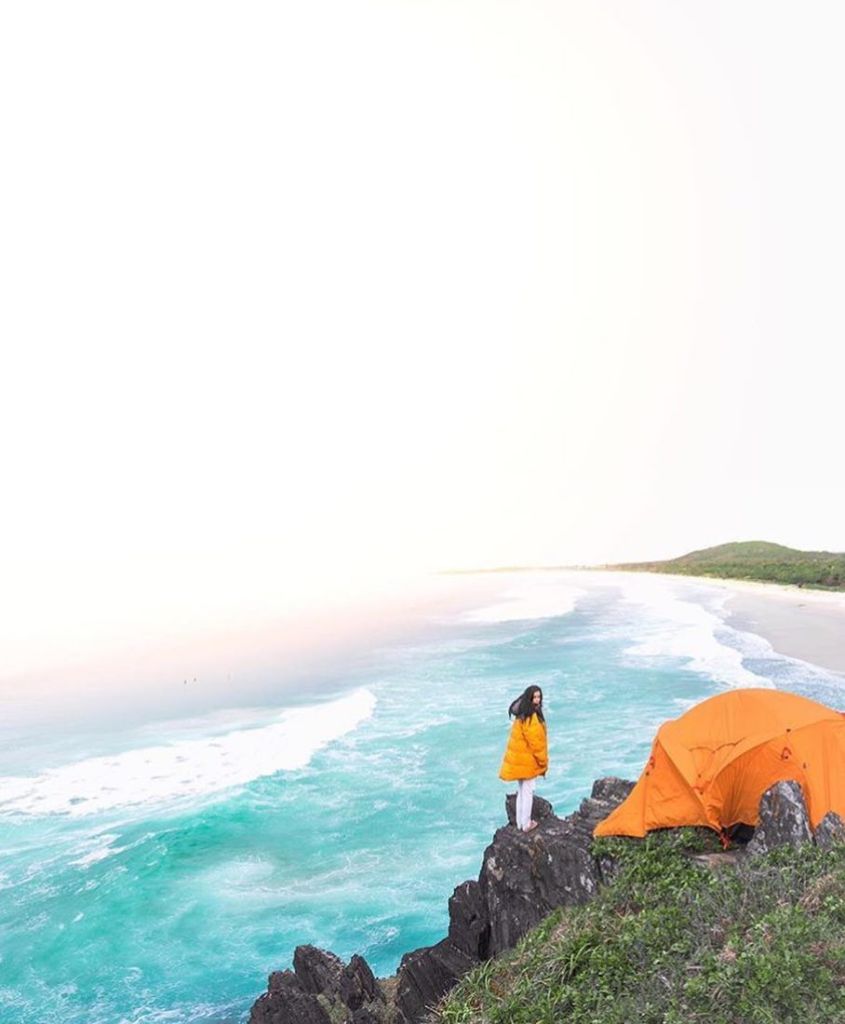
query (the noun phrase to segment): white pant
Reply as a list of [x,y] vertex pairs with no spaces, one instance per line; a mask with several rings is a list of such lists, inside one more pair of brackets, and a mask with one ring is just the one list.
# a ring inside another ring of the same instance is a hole
[[518,790],[516,800],[516,823],[517,827],[523,830],[527,827],[531,820],[531,815],[533,807],[533,803],[535,779],[518,780]]

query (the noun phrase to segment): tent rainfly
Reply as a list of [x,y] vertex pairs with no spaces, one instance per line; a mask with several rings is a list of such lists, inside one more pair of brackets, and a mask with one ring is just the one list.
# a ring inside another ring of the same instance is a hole
[[641,837],[653,829],[687,826],[706,826],[722,833],[740,823],[757,826],[760,797],[775,782],[792,779],[800,783],[814,830],[828,811],[835,811],[845,820],[845,714],[809,699],[786,691],[754,688],[733,690],[705,700],[676,719],[665,722],[657,732],[646,767],[626,800],[594,828],[595,836],[619,835]]

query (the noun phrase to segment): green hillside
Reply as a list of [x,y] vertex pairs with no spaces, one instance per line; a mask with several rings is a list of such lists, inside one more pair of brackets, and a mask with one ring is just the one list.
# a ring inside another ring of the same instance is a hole
[[764,541],[750,541],[729,543],[691,552],[677,558],[661,561],[616,564],[603,567],[610,569],[657,572],[766,581],[837,590],[845,589],[845,554],[822,551],[803,551]]
[[601,840],[603,854],[612,856],[622,868],[616,880],[585,906],[557,909],[510,952],[484,963],[464,978],[431,1017],[438,1024],[841,1024],[845,1021],[845,845],[826,851],[817,848],[781,849],[760,858],[743,858],[736,863],[709,870],[690,857],[689,841],[699,841],[690,829],[651,834],[644,840]]

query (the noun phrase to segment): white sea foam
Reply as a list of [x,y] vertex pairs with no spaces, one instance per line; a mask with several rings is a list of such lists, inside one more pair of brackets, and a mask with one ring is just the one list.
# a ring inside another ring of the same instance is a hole
[[[773,682],[766,677],[750,671],[743,664],[743,658],[753,653],[749,648],[750,638],[726,625],[719,613],[727,595],[714,588],[655,576],[620,576],[616,577],[623,591],[623,600],[638,607],[641,616],[635,627],[642,639],[626,648],[626,653],[639,658],[674,658],[687,659],[687,668],[704,674],[725,685],[736,687],[773,687]],[[731,638],[737,646],[722,641]]]
[[567,615],[575,608],[578,598],[587,593],[584,589],[557,581],[551,582],[534,578],[509,587],[495,603],[465,613],[463,621],[476,622],[500,622],[557,617]]
[[[115,755],[92,757],[43,772],[35,777],[0,777],[0,814],[83,816],[115,809],[207,795],[281,771],[305,768],[316,751],[348,732],[372,715],[376,700],[369,690],[361,688],[331,702],[284,710],[273,723],[217,735],[130,750]],[[116,851],[100,845],[79,858],[88,864]]]
[[68,862],[74,865],[82,867],[87,867],[119,852],[127,848],[123,846],[112,846],[112,842],[120,837],[113,833],[101,833],[87,840],[83,847],[84,852],[78,857]]

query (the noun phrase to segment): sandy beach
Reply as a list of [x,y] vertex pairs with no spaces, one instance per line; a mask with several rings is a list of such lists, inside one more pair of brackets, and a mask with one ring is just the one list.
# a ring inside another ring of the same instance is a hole
[[726,603],[729,625],[755,633],[767,639],[777,652],[845,675],[845,593],[815,590],[789,585],[740,580],[715,579],[710,577],[695,577],[701,581],[731,591]]

